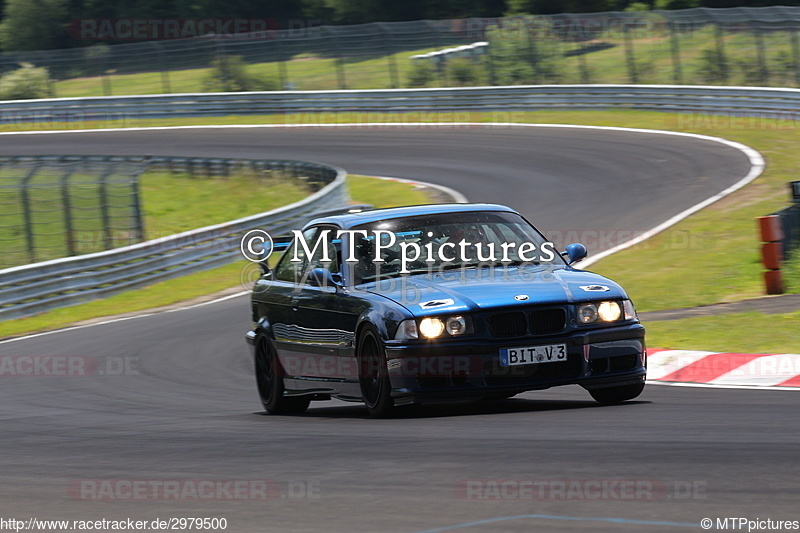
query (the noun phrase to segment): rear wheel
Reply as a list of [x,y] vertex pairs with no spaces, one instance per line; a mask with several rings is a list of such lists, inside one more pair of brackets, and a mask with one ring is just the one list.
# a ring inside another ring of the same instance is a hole
[[589,392],[593,399],[602,404],[615,404],[630,400],[639,396],[645,387],[645,383],[638,383],[636,384],[589,390]]
[[298,414],[303,412],[308,408],[310,401],[307,397],[284,397],[283,372],[270,339],[261,333],[256,339],[255,360],[255,371],[258,391],[263,407],[271,414]]
[[377,330],[371,326],[366,326],[359,336],[358,347],[359,379],[363,400],[369,412],[372,416],[380,418],[390,416],[394,411],[394,402],[391,396],[391,384],[388,376],[387,365],[384,347]]

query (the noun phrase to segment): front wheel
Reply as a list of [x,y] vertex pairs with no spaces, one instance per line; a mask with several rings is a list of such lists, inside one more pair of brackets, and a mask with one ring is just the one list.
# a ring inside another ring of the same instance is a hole
[[388,376],[387,365],[384,347],[377,330],[371,326],[366,326],[359,336],[358,349],[359,379],[363,400],[370,414],[375,417],[380,418],[391,416],[394,411],[394,402],[391,396],[391,384]]
[[302,397],[284,397],[283,372],[275,350],[270,341],[265,335],[261,334],[256,338],[255,349],[255,370],[258,392],[263,406],[269,414],[298,414],[303,412],[309,407],[310,399]]
[[638,383],[636,384],[588,390],[593,399],[602,404],[615,404],[634,399],[640,395],[645,387],[645,383]]

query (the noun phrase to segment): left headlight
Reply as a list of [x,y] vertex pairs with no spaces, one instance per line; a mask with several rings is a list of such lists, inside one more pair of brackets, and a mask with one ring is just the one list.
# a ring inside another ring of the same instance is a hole
[[422,319],[418,322],[414,319],[405,320],[400,323],[394,337],[394,340],[403,340],[423,338],[433,339],[448,335],[453,337],[463,335],[471,331],[471,322],[467,316],[459,315],[453,315],[444,317],[427,317]]
[[614,322],[619,320],[624,317],[625,320],[630,320],[635,318],[635,312],[632,305],[628,299],[622,302],[616,301],[605,301],[582,304],[577,306],[577,315],[579,323],[584,324],[589,324],[601,322]]

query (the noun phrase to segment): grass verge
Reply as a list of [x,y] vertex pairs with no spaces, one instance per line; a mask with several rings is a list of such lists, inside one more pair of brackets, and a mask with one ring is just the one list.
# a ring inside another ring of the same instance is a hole
[[648,346],[662,348],[747,353],[800,353],[800,311],[781,314],[765,314],[753,312],[665,321],[645,322]]
[[[74,306],[57,309],[31,317],[0,322],[0,338],[8,337],[36,331],[50,330],[101,317],[145,310],[170,305],[225,290],[240,285],[245,290],[247,277],[253,270],[252,263],[241,261],[213,269],[168,280],[135,290]],[[424,190],[409,184],[353,175],[348,178],[349,189],[353,202],[370,204],[380,207],[421,204],[429,201]],[[225,195],[218,191],[217,199],[223,204],[234,200],[237,194]],[[204,217],[200,220],[195,218],[192,227],[218,222]],[[222,221],[244,216],[241,211],[235,214],[219,215],[225,217]],[[198,208],[196,213],[205,213]],[[259,192],[257,199],[263,198]]]

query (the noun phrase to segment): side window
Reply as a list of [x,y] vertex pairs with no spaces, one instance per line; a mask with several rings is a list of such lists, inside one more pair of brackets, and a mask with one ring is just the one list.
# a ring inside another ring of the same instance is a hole
[[[309,263],[308,258],[303,247],[295,240],[286,250],[280,260],[275,269],[275,279],[293,283],[298,283],[302,280],[305,270]],[[307,243],[313,243],[318,228],[310,228],[302,234]],[[296,254],[298,261],[292,261]]]
[[337,228],[331,227],[320,227],[320,233],[316,236],[314,241],[309,242],[309,246],[312,250],[317,244],[315,239],[319,238],[324,230],[329,230],[323,242],[319,243],[312,257],[310,258],[307,272],[315,268],[327,268],[333,273],[338,273],[341,254],[341,239],[336,239]]

